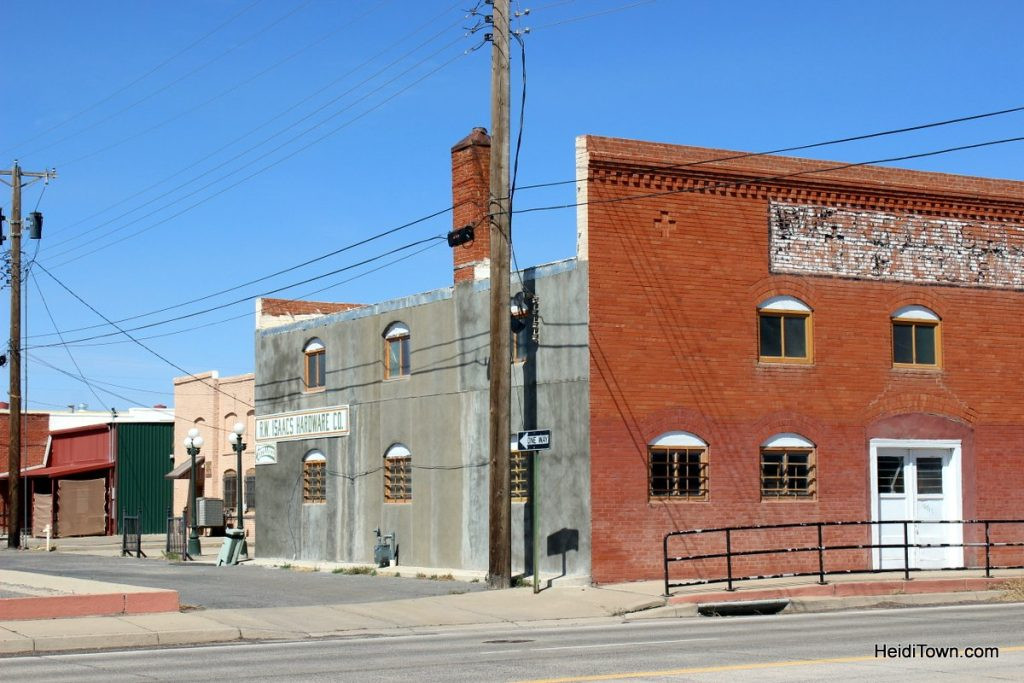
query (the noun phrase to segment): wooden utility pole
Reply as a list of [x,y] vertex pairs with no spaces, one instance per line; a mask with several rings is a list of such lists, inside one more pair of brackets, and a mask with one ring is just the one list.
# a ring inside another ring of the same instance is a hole
[[491,96],[492,129],[490,155],[490,330],[489,481],[490,487],[489,510],[489,564],[488,583],[493,588],[508,588],[511,584],[510,405],[511,373],[510,342],[510,242],[511,219],[509,211],[509,0],[493,0],[493,14]]
[[32,177],[28,184],[41,179],[49,180],[57,175],[53,171],[35,172],[23,172],[16,160],[11,171],[0,171],[0,176],[9,175],[11,179],[9,183],[12,189],[10,267],[11,304],[10,308],[9,393],[8,509],[7,522],[8,548],[20,548],[21,532],[21,508],[19,496],[21,461],[21,368],[20,347],[21,325],[21,240],[22,236],[21,193],[23,186],[23,177]]

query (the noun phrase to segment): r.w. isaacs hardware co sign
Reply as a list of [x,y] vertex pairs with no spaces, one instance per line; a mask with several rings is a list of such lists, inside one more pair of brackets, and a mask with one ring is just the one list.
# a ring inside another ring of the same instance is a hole
[[327,408],[276,414],[256,418],[256,441],[285,441],[311,438],[343,436],[349,434],[349,406],[345,405]]

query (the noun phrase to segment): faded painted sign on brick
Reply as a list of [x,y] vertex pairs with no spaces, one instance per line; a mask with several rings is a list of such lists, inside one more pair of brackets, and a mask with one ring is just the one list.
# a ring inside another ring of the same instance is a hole
[[772,272],[839,276],[863,279],[1002,288],[1024,288],[1024,226],[1017,224],[923,217],[919,215],[842,209],[821,206],[774,203],[770,204],[770,264]]

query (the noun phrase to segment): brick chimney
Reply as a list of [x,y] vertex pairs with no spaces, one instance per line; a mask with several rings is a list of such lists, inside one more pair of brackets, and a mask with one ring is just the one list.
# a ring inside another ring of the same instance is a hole
[[490,230],[488,215],[489,191],[490,137],[485,128],[475,127],[471,133],[451,148],[452,176],[453,230],[468,225],[475,225],[475,238],[473,242],[452,248],[455,283],[489,278]]

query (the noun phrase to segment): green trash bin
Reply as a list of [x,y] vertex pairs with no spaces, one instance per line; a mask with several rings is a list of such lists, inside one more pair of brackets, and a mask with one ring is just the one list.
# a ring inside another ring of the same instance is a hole
[[237,565],[241,549],[245,541],[245,533],[244,529],[229,528],[225,530],[224,541],[218,557],[217,566],[228,565]]

